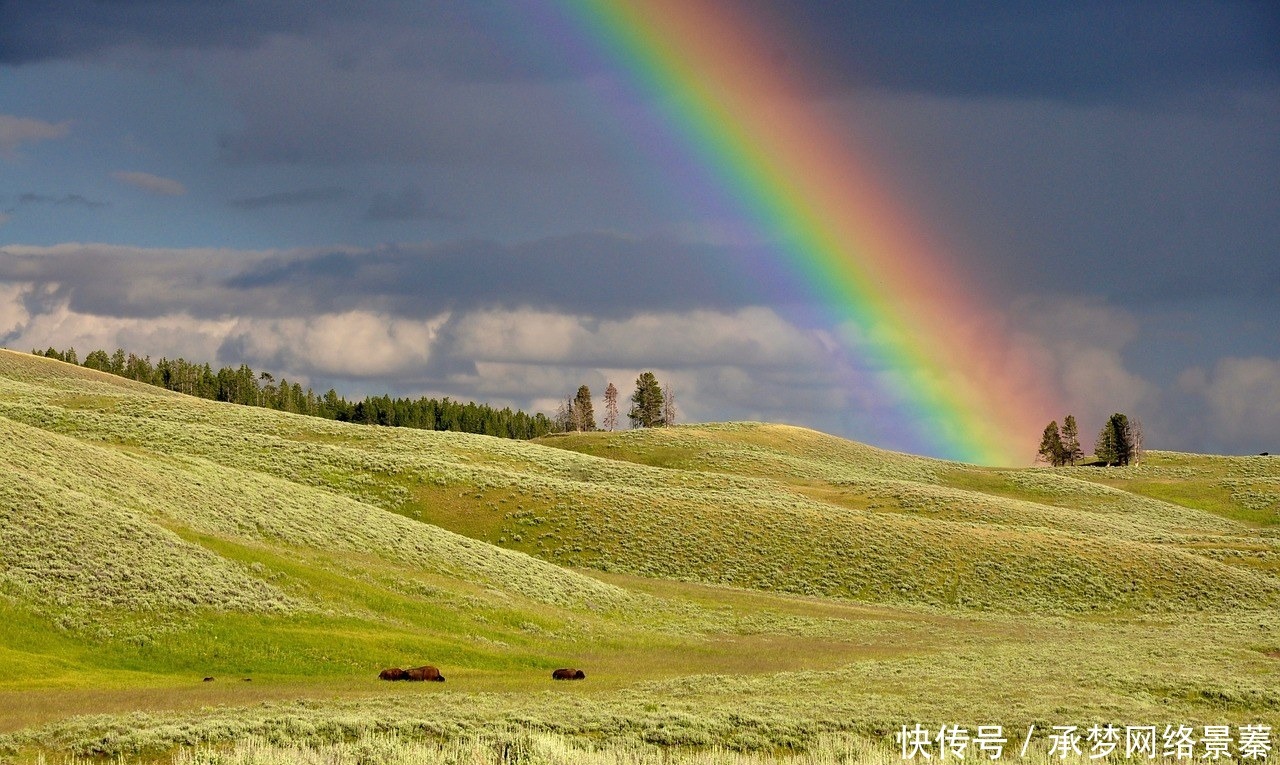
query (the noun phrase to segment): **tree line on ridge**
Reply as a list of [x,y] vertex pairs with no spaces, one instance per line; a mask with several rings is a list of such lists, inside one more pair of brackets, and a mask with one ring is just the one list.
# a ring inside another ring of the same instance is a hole
[[32,350],[33,354],[71,363],[170,390],[211,400],[261,407],[346,422],[472,433],[519,439],[530,439],[552,432],[555,427],[548,416],[471,402],[463,403],[447,398],[394,398],[388,395],[368,396],[358,401],[349,401],[332,389],[320,395],[282,377],[278,380],[268,372],[257,373],[247,364],[215,370],[207,363],[200,364],[178,359],[161,358],[158,362],[118,349],[111,355],[100,349],[90,352],[81,364],[74,347],[61,352],[51,347],[44,351]]
[[[1139,463],[1145,451],[1143,429],[1140,421],[1121,413],[1114,413],[1106,420],[1095,441],[1093,453],[1094,460],[1089,464],[1107,466],[1121,466]],[[1080,444],[1077,424],[1073,415],[1067,414],[1060,429],[1056,420],[1052,421],[1045,427],[1038,453],[1038,461],[1043,461],[1053,466],[1075,465],[1083,460],[1084,454]]]
[[[605,409],[602,424],[597,426],[591,392],[587,385],[581,385],[575,394],[564,400],[558,408],[553,421],[556,432],[588,432],[598,430],[614,431],[618,425],[618,388],[609,381],[604,394]],[[645,371],[637,378],[635,390],[631,397],[632,406],[627,415],[632,428],[660,427],[674,425],[677,417],[674,392],[670,385],[660,385],[652,372]]]

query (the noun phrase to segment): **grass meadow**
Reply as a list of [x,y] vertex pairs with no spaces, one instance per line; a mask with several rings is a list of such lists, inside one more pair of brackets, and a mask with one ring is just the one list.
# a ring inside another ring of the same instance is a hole
[[[162,763],[620,762],[900,762],[891,738],[902,725],[1158,725],[1268,724],[1280,730],[1280,458],[1149,453],[1141,466],[1125,468],[984,468],[887,452],[807,430],[751,422],[550,436],[536,442],[347,424],[190,398],[43,358],[0,352],[0,761],[48,763],[107,757]],[[447,683],[385,683],[375,679],[381,667],[441,666]],[[553,684],[549,672],[561,666],[583,667],[587,681]],[[1047,759],[1038,740],[1026,760]]]

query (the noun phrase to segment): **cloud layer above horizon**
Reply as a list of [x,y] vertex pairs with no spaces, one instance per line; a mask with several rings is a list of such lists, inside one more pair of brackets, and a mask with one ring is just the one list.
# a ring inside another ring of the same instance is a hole
[[[11,348],[104,348],[252,366],[343,393],[433,394],[546,410],[582,384],[626,390],[643,368],[674,384],[686,420],[763,419],[802,424],[895,448],[918,448],[878,415],[887,395],[877,375],[840,350],[842,330],[813,309],[810,287],[771,256],[771,242],[708,188],[711,181],[657,125],[617,71],[577,51],[552,22],[555,5],[526,0],[503,7],[439,2],[367,4],[273,2],[226,6],[59,0],[48,4],[0,4],[0,91],[0,343]],[[912,13],[895,4],[762,3],[731,5],[770,33],[772,58],[798,82],[796,95],[836,128],[885,181],[884,189],[984,292],[980,299],[1009,339],[1008,353],[1048,371],[1063,409],[1094,430],[1112,410],[1139,416],[1155,448],[1247,453],[1280,448],[1280,45],[1280,11],[1250,2],[1167,8],[1159,4],[1047,3],[986,10],[942,4]],[[1028,461],[1040,434],[1029,433]]]

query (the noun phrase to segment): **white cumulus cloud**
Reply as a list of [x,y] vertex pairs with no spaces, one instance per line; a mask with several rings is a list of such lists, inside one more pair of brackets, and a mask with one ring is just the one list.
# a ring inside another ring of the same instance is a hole
[[453,351],[460,356],[486,361],[566,363],[590,366],[613,365],[703,366],[721,364],[749,367],[788,366],[818,362],[826,356],[819,333],[798,328],[767,307],[748,307],[728,312],[700,310],[684,312],[644,313],[616,320],[535,310],[481,311],[462,316],[449,330]]
[[0,284],[0,339],[20,330],[31,319],[24,303],[24,299],[31,289],[32,285],[17,283],[13,284]]
[[[1016,309],[1020,322],[1025,328],[1027,338],[1040,346],[1038,356],[1043,364],[1050,369],[1049,378],[1055,380],[1064,394],[1064,402],[1079,419],[1100,420],[1115,411],[1142,418],[1149,427],[1152,423],[1149,418],[1159,399],[1159,387],[1131,370],[1123,355],[1125,348],[1139,340],[1139,328],[1136,319],[1126,310],[1095,300],[1058,298],[1038,298],[1023,300]],[[1056,415],[1059,419],[1068,411]]]
[[[73,346],[81,358],[90,351],[97,349],[110,351],[118,347],[143,355],[177,357],[181,356],[193,361],[213,361],[224,338],[235,324],[234,320],[202,320],[182,313],[153,317],[114,317],[74,311],[64,299],[28,317],[20,302],[15,309],[13,298],[5,299],[15,289],[15,285],[0,286],[0,330],[10,348],[24,350],[52,347],[62,350]],[[4,333],[9,316],[16,320]]]
[[449,317],[445,314],[423,320],[396,318],[368,311],[348,312],[265,320],[240,320],[227,336],[228,344],[238,349],[238,354],[254,366],[291,371],[295,375],[327,375],[350,378],[396,377],[421,373],[429,360],[439,329]]

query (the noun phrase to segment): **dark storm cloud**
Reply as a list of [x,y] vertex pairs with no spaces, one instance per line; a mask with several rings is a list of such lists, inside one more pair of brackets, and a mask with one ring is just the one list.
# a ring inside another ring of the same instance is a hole
[[51,0],[47,2],[31,2],[27,0],[6,0],[0,3],[0,62],[17,63],[91,55],[122,45],[166,48],[216,46],[242,47],[254,44],[264,34],[297,26],[303,19],[293,14],[276,12],[280,5],[222,2],[192,3],[157,0],[123,0],[109,3],[96,0]]
[[458,218],[429,203],[423,190],[417,186],[409,185],[394,193],[380,192],[375,195],[365,215],[367,220],[376,222],[399,221],[423,221],[427,220],[444,221],[454,221]]
[[94,56],[118,48],[157,50],[204,48],[250,48],[274,33],[307,33],[326,23],[360,20],[394,23],[401,14],[399,3],[361,4],[300,0],[177,2],[169,0],[55,0],[0,0],[0,62],[15,63]]
[[[601,234],[585,234],[512,245],[481,241],[458,242],[427,248],[396,246],[368,252],[335,252],[303,257],[288,257],[261,262],[225,283],[226,288],[252,293],[262,291],[287,295],[307,293],[311,310],[346,310],[371,307],[411,316],[453,308],[537,306],[549,310],[605,316],[629,315],[638,311],[726,308],[765,302],[765,286],[745,277],[743,270],[750,253],[660,239],[636,240]],[[771,294],[782,285],[768,285]]]
[[[4,206],[4,210],[0,215],[0,224],[8,221],[13,216],[17,216],[23,208],[40,207],[69,208],[77,208],[92,210],[108,207],[108,203],[92,200],[80,194],[69,193],[60,196],[43,194],[32,192],[21,193],[9,203]],[[5,203],[5,198],[0,197],[0,204]]]
[[563,57],[548,54],[526,27],[530,19],[519,8],[429,0],[354,3],[343,0],[283,0],[184,2],[165,0],[47,0],[0,0],[0,64],[100,56],[115,50],[167,51],[201,49],[246,50],[277,34],[329,37],[338,66],[351,66],[375,49],[402,67],[436,69],[460,80],[558,79],[575,74]]
[[256,210],[277,207],[292,207],[339,201],[349,198],[352,194],[349,190],[338,187],[324,187],[295,190],[230,200],[228,204],[233,207],[244,210]]
[[[560,172],[567,166],[607,160],[608,149],[600,146],[597,124],[583,124],[581,104],[587,95],[580,86],[558,82],[459,82],[432,70],[423,61],[411,66],[379,57],[356,57],[349,61],[339,60],[326,40],[279,39],[253,52],[220,60],[215,69],[241,114],[241,126],[220,136],[221,155],[232,164],[346,165],[359,162],[426,163],[435,166],[492,166],[507,174],[523,171],[545,174]],[[407,32],[414,49],[431,47]],[[345,41],[363,51],[376,49],[376,41],[358,45]]]
[[[1242,0],[1206,3],[1126,2],[955,3],[944,0],[906,4],[887,0],[853,3],[823,0],[784,4],[756,0],[724,4],[723,13],[763,19],[772,58],[780,68],[804,61],[795,73],[807,83],[828,87],[868,87],[961,96],[990,95],[1068,99],[1153,98],[1175,91],[1278,84],[1280,75],[1280,4]],[[116,48],[160,50],[256,47],[272,35],[326,36],[337,67],[355,67],[375,53],[399,68],[434,71],[452,81],[555,80],[593,74],[602,63],[564,49],[572,25],[554,10],[537,3],[514,3],[504,7],[443,2],[348,3],[271,0],[264,2],[167,2],[163,0],[54,0],[47,2],[0,0],[0,62],[14,63],[98,55]]]
[[17,202],[19,206],[44,204],[58,206],[75,206],[93,209],[105,207],[108,203],[91,200],[79,194],[67,194],[60,196],[54,196],[28,192],[19,195]]
[[784,17],[775,3],[753,4],[758,14],[790,28],[805,48],[781,46],[771,52],[782,66],[792,58],[825,64],[802,71],[827,87],[864,87],[959,96],[1002,96],[1072,100],[1152,99],[1176,92],[1269,86],[1280,84],[1280,4],[1248,1],[1203,3],[1125,2],[954,3],[943,0],[905,4],[887,0],[853,3],[817,0],[800,9],[788,4]]
[[646,311],[731,308],[766,303],[787,285],[773,278],[768,285],[747,276],[757,253],[659,239],[635,240],[604,234],[586,234],[511,245],[482,241],[455,242],[436,246],[394,246],[373,250],[276,253],[224,250],[160,250],[100,245],[62,245],[52,248],[0,247],[0,281],[34,284],[47,299],[65,300],[73,311],[109,317],[153,317],[185,312],[197,318],[302,316],[364,309],[406,318],[419,318],[454,309],[537,307],[544,310],[609,317],[627,316]]
[[[794,364],[804,343],[769,310],[810,298],[782,272],[788,259],[749,244],[749,218],[701,160],[628,72],[553,1],[281,0],[0,0],[0,73],[15,116],[0,115],[0,165],[19,173],[0,205],[27,210],[0,218],[9,241],[201,243],[207,250],[94,245],[0,246],[0,295],[21,309],[0,307],[0,330],[21,347],[115,347],[241,359],[307,375],[327,375],[420,391],[430,371],[452,395],[554,400],[583,381],[583,367],[724,363],[720,378],[703,370],[676,382],[705,416],[793,418],[795,400],[753,416],[754,401],[797,388],[761,380],[764,362]],[[970,3],[886,0],[701,0],[760,29],[764,55],[790,79],[885,178],[883,201],[956,256],[998,309],[1024,295],[1039,295],[1063,305],[1031,326],[1078,410],[1168,412],[1150,428],[1153,444],[1197,449],[1199,435],[1165,440],[1205,410],[1245,434],[1276,433],[1276,397],[1275,306],[1280,302],[1280,6],[1275,1]],[[147,206],[131,194],[105,213],[86,211],[103,203],[60,190],[84,188],[85,168],[134,168],[141,157],[157,172],[189,180],[192,193]],[[813,409],[818,427],[880,408],[871,388]],[[378,246],[394,237],[438,237],[441,229],[462,242]],[[825,360],[804,365],[827,392]],[[1182,402],[1162,397],[1176,378],[1187,396]],[[800,325],[830,329],[816,308]],[[77,66],[16,66],[63,59]],[[40,161],[23,161],[38,140]]]

